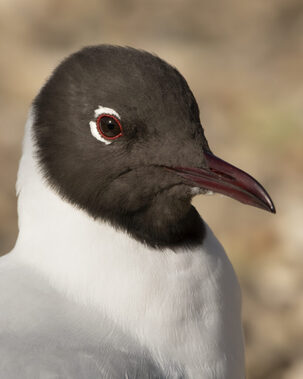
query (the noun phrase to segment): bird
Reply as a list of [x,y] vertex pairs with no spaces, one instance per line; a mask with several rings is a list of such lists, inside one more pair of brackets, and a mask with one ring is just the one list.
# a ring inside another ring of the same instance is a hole
[[178,70],[154,54],[134,48],[111,45],[98,45],[82,48],[62,61],[39,91],[29,110],[17,180],[19,234],[13,250],[0,258],[0,377],[5,379],[84,378],[162,378],[245,379],[244,345],[241,318],[241,292],[237,277],[224,249],[204,219],[192,204],[193,196],[218,193],[275,214],[274,204],[265,189],[250,175],[219,158],[211,151],[201,124],[198,104],[186,81]]

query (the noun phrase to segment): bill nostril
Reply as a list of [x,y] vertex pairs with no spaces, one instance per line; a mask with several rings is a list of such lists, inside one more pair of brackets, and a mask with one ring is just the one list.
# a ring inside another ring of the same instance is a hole
[[235,178],[227,174],[213,168],[210,168],[211,173],[212,172],[218,176],[222,178],[223,178],[233,181],[237,180]]

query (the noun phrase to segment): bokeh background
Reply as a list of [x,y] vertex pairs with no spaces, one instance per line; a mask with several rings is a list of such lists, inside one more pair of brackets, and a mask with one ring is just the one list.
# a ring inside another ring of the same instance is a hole
[[303,121],[303,0],[241,0],[219,1],[195,0],[44,0],[0,0],[0,7],[0,212],[0,251],[5,254],[13,247],[17,234],[15,184],[18,161],[20,157],[23,128],[30,102],[53,69],[63,57],[85,45],[108,43],[133,46],[154,52],[178,68],[188,81],[200,105],[202,122],[211,147],[216,154],[249,172],[265,185],[276,203],[277,215],[270,214],[219,196],[197,198],[193,201],[225,247],[239,276],[243,292],[243,316],[247,349],[247,370],[249,379],[303,379],[303,373]]

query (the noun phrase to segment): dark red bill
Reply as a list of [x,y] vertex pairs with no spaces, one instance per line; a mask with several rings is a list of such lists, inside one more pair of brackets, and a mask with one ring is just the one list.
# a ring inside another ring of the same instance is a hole
[[184,178],[190,183],[201,188],[228,196],[241,202],[247,204],[266,210],[272,213],[276,212],[273,202],[268,194],[261,184],[256,181],[253,177],[241,170],[210,153],[204,153],[206,161],[207,168],[198,168],[174,167],[168,168]]

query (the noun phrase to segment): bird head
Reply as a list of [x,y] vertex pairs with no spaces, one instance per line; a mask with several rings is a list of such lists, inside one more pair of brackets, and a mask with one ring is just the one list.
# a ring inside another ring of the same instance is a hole
[[198,105],[186,81],[176,69],[152,54],[130,48],[102,45],[84,49],[72,55],[61,63],[41,90],[34,102],[34,135],[39,163],[49,184],[67,201],[82,209],[94,218],[104,220],[126,231],[139,240],[152,246],[173,246],[185,243],[200,243],[203,238],[203,229],[201,219],[191,204],[192,197],[197,194],[204,194],[210,191],[220,193],[250,205],[274,212],[274,205],[264,188],[253,178],[239,169],[216,157],[210,150],[200,121]]

